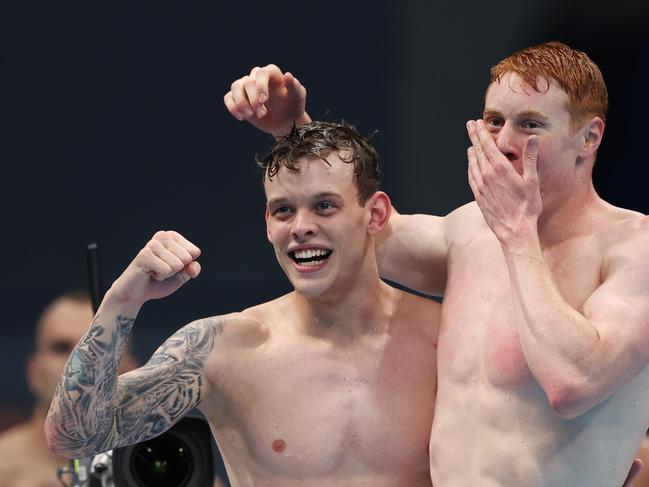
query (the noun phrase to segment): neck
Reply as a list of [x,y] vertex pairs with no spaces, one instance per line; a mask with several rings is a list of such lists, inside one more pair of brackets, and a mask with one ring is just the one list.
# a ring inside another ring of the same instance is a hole
[[299,318],[299,326],[303,332],[309,335],[340,341],[352,341],[359,336],[376,334],[384,332],[387,326],[386,316],[390,315],[393,305],[392,298],[397,291],[383,282],[376,271],[371,276],[355,277],[355,285],[342,288],[325,296],[314,298],[309,298],[294,292],[295,305]]
[[591,179],[582,184],[578,184],[573,187],[565,194],[553,195],[552,199],[543,202],[543,211],[538,221],[538,230],[541,243],[543,247],[548,247],[584,233],[590,229],[584,227],[584,222],[588,220],[588,209],[593,207],[593,204],[600,200],[593,186]]

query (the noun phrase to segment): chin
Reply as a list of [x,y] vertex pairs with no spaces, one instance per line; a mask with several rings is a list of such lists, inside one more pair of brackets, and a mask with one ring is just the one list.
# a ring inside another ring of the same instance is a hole
[[292,280],[292,284],[294,288],[295,292],[306,298],[311,299],[315,299],[326,295],[330,288],[330,286],[322,282],[295,282],[295,280]]

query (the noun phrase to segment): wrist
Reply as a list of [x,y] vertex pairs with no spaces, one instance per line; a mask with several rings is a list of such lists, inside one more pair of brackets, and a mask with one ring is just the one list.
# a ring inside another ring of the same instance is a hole
[[290,125],[284,126],[279,130],[274,132],[270,132],[272,136],[276,139],[286,136],[292,132],[293,126],[300,127],[307,124],[311,123],[312,121],[310,117],[306,112],[302,112],[296,119],[291,120]]
[[312,121],[311,117],[304,111],[295,121],[295,125],[298,127],[311,123]]
[[505,253],[512,253],[521,254],[540,249],[540,244],[536,220],[525,220],[497,237],[498,238]]
[[147,300],[120,290],[113,282],[113,284],[104,295],[100,308],[117,308],[121,310],[121,312],[133,312],[135,315]]

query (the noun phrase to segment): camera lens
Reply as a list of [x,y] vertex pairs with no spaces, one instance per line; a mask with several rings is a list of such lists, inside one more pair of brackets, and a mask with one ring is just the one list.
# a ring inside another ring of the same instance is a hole
[[214,468],[212,440],[206,420],[195,417],[185,417],[160,436],[143,442],[114,449],[112,456],[112,465],[115,487],[211,487],[214,483]]
[[162,436],[139,445],[133,453],[132,462],[132,470],[139,485],[149,486],[172,487],[185,486],[194,468],[194,462],[190,450],[178,437],[172,438]]

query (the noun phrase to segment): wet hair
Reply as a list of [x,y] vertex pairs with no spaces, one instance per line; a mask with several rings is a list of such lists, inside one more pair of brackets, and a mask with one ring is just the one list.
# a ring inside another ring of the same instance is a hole
[[491,68],[491,83],[499,82],[504,75],[508,73],[516,74],[530,87],[541,93],[539,80],[543,79],[549,83],[554,80],[558,85],[568,96],[568,104],[567,108],[571,117],[571,126],[574,131],[585,122],[590,116],[598,116],[605,122],[608,105],[608,95],[601,71],[595,63],[583,52],[572,48],[560,42],[553,41],[524,49],[515,53],[504,59]]
[[256,162],[263,170],[265,179],[271,180],[278,172],[283,167],[293,171],[300,171],[300,159],[306,157],[317,157],[330,164],[326,157],[334,151],[342,162],[354,164],[354,178],[358,191],[358,200],[362,207],[379,188],[380,184],[380,173],[378,165],[378,154],[370,142],[371,137],[363,138],[354,127],[343,120],[339,123],[331,122],[316,121],[300,127],[294,127],[289,134],[278,139],[263,158],[256,157]]

